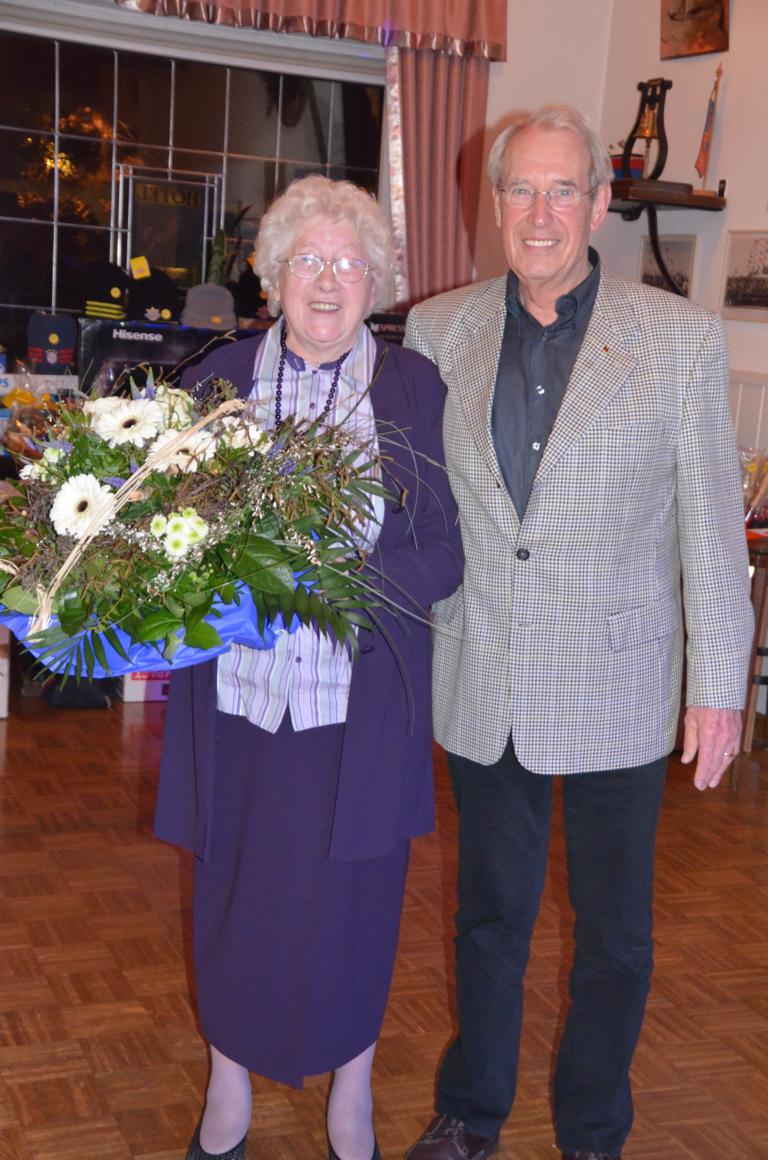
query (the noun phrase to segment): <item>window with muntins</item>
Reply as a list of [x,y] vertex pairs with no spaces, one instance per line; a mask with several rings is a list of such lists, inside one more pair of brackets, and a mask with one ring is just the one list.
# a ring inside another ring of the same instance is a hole
[[88,263],[108,259],[125,266],[130,257],[141,255],[170,274],[183,289],[206,277],[212,237],[223,230],[232,275],[236,278],[250,250],[264,209],[294,178],[315,172],[346,179],[377,193],[383,109],[382,86],[177,59],[0,31],[0,341],[14,358],[25,356],[27,319],[34,309],[81,313],[85,299],[84,273]]

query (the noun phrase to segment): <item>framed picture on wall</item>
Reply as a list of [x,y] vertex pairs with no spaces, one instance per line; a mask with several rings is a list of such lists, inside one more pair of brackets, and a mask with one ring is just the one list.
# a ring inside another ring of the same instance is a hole
[[768,231],[732,231],[728,234],[722,310],[723,317],[736,320],[768,322]]
[[661,10],[661,58],[666,59],[684,56],[726,51],[729,46],[729,0],[660,0]]
[[[696,235],[669,235],[659,237],[659,244],[664,262],[672,278],[684,296],[690,297],[693,275],[696,241]],[[652,250],[649,237],[645,235],[641,242],[640,281],[669,291],[669,287],[661,273]]]

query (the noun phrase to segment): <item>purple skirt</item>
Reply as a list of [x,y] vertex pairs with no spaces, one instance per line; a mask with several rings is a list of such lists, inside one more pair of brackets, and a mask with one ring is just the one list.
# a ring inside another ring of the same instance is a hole
[[274,736],[238,717],[217,712],[215,788],[210,856],[195,864],[194,933],[197,998],[204,1035],[220,1052],[256,1073],[301,1088],[305,1076],[329,1071],[354,1058],[379,1037],[395,957],[408,856],[407,840],[387,856],[343,863],[327,858],[345,726],[337,724],[294,733],[288,715]]

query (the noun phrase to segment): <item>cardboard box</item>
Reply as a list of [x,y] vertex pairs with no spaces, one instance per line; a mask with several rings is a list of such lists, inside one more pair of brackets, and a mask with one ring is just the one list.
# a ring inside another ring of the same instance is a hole
[[163,701],[167,700],[171,671],[164,671],[126,674],[122,680],[122,698],[124,702]]

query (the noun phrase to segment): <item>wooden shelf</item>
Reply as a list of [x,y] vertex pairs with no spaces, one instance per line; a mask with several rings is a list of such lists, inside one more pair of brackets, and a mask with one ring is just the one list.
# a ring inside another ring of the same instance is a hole
[[692,186],[686,184],[644,179],[620,178],[611,182],[612,200],[609,207],[610,211],[623,213],[637,211],[647,206],[652,206],[658,209],[694,209],[712,212],[724,209],[727,199],[712,193],[693,190]]

